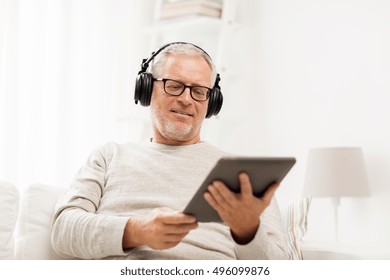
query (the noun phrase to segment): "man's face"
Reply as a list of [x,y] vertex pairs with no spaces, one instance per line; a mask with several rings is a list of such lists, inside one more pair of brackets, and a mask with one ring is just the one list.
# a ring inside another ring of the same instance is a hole
[[[179,96],[171,96],[164,91],[164,83],[161,81],[154,82],[151,104],[151,112],[154,134],[154,141],[160,143],[172,145],[182,145],[199,143],[201,126],[206,114],[209,101],[197,101],[193,100],[190,94],[190,89],[186,88],[184,92]],[[204,59],[200,56],[193,56],[181,54],[175,54],[168,57],[161,77],[155,78],[166,78],[179,81],[186,85],[192,86],[197,85],[211,88],[210,82],[212,73],[210,67]]]

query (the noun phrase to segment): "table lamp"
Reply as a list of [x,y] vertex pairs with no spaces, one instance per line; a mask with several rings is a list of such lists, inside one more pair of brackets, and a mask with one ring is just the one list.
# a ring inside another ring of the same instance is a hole
[[334,204],[335,236],[336,242],[338,242],[338,209],[340,202],[340,197],[360,197],[369,195],[368,181],[363,156],[362,149],[358,147],[328,147],[326,148],[314,148],[309,151],[303,195],[311,197],[332,197]]

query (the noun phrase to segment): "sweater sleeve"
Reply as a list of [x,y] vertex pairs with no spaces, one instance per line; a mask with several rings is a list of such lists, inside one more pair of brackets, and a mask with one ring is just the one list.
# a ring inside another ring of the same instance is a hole
[[286,237],[283,230],[281,215],[277,201],[274,197],[270,205],[263,213],[260,218],[260,225],[256,234],[252,241],[245,245],[235,244],[235,250],[237,259],[245,259],[249,260],[258,259],[267,259],[276,260],[291,259],[287,244]]
[[104,191],[105,181],[105,176],[111,155],[106,145],[95,150],[90,156],[86,163],[77,174],[72,183],[70,189],[57,203],[53,222],[51,239],[53,248],[59,255],[68,257],[86,259],[100,259],[109,256],[126,254],[122,248],[122,240],[124,230],[128,217],[123,217],[108,215],[104,215],[96,213],[101,198]]

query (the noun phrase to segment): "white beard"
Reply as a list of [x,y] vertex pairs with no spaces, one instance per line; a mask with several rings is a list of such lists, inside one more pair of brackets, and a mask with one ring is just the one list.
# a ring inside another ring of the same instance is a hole
[[161,134],[165,137],[169,139],[172,139],[180,141],[184,141],[188,140],[190,133],[192,130],[192,125],[188,125],[178,124],[169,120],[167,120],[163,123],[161,123],[159,119],[156,119],[156,124]]
[[185,124],[173,121],[169,119],[163,114],[160,113],[157,109],[152,106],[151,111],[152,122],[155,127],[164,138],[180,141],[186,141],[190,139],[194,128],[192,124]]

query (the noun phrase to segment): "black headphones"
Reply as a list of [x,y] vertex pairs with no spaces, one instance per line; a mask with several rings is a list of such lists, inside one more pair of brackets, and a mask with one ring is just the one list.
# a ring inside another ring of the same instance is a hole
[[[175,42],[164,45],[156,51],[152,53],[151,57],[147,59],[143,59],[140,70],[136,78],[134,99],[136,104],[140,101],[141,106],[148,106],[150,105],[153,88],[153,84],[154,80],[152,74],[146,72],[150,62],[163,50],[169,46],[175,44],[189,44],[199,49],[204,53],[211,59],[211,57],[201,48],[193,44],[184,42]],[[209,98],[208,109],[207,108],[206,118],[209,118],[213,115],[217,115],[221,109],[223,101],[223,96],[219,85],[220,77],[217,73],[216,79]]]

